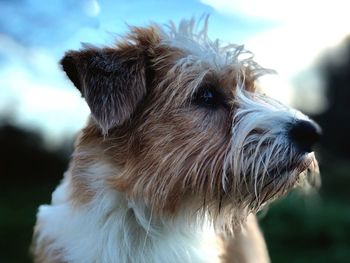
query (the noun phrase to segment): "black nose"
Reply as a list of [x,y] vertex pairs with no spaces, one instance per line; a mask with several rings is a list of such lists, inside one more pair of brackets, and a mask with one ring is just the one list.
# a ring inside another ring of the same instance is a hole
[[316,124],[310,121],[300,120],[298,120],[298,121],[292,124],[288,132],[289,136],[289,137],[293,143],[297,146],[299,150],[306,152],[312,152],[312,148],[320,139],[321,135],[321,131],[320,127]]

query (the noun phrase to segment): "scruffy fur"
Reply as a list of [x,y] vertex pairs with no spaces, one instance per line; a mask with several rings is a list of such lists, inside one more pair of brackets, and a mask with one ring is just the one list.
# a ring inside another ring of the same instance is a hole
[[[313,153],[300,152],[287,137],[288,127],[298,120],[311,121],[303,114],[259,93],[255,82],[259,76],[268,72],[252,60],[252,55],[241,46],[231,44],[223,45],[217,40],[212,42],[207,35],[207,19],[198,31],[194,20],[183,20],[178,27],[172,24],[162,27],[155,24],[146,28],[132,27],[129,34],[111,47],[100,48],[86,45],[81,51],[69,51],[61,61],[62,67],[71,81],[81,92],[91,110],[90,120],[77,139],[69,168],[60,184],[53,194],[51,205],[42,205],[39,210],[34,236],[33,250],[35,262],[77,262],[87,263],[92,262],[265,262],[269,261],[264,241],[256,223],[255,214],[269,202],[281,196],[301,182],[314,181],[317,165]],[[205,102],[207,94],[206,90],[215,91],[216,100],[214,105]]]

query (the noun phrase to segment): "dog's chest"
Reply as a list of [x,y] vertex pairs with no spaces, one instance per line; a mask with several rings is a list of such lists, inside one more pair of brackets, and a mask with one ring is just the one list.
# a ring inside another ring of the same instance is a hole
[[48,251],[59,251],[60,260],[66,262],[87,263],[136,262],[168,263],[183,262],[219,262],[219,250],[213,228],[209,226],[193,227],[188,227],[188,222],[180,219],[170,224],[165,221],[156,220],[142,209],[137,211],[128,204],[121,194],[111,190],[103,192],[86,205],[82,207],[73,207],[67,196],[70,190],[69,173],[53,195],[52,205],[42,205],[38,212],[39,232],[39,238],[50,240]]

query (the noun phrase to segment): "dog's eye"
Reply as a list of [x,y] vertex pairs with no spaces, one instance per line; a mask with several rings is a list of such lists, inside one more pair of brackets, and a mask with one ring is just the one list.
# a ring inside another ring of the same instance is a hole
[[218,93],[214,88],[209,86],[205,86],[205,87],[200,88],[198,92],[194,95],[194,99],[193,101],[197,104],[201,106],[209,107],[211,108],[215,108],[219,105],[221,101],[221,97]]

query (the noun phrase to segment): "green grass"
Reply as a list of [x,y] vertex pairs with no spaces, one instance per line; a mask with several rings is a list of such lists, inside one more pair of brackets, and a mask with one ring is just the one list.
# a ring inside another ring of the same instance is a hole
[[260,220],[269,249],[272,262],[284,263],[282,262],[294,263],[315,262],[319,263],[326,262],[350,262],[350,196],[349,192],[350,180],[350,164],[346,162],[337,162],[325,167],[321,167],[323,185],[317,195],[307,196],[303,196],[295,192],[283,199],[271,205],[266,215]]
[[343,203],[330,200],[313,200],[313,202],[306,202],[305,197],[301,197],[294,194],[275,204],[270,208],[266,216],[261,219],[261,225],[263,229],[270,252],[272,262],[296,262],[300,263],[305,262],[349,262],[350,254],[350,205],[347,203]]
[[53,189],[53,185],[35,185],[21,186],[19,187],[14,185],[9,187],[0,194],[0,231],[1,235],[0,242],[0,263],[17,263],[32,262],[30,258],[29,251],[32,235],[32,231],[35,221],[36,212],[39,205],[43,203],[48,203],[50,199],[50,193]]

